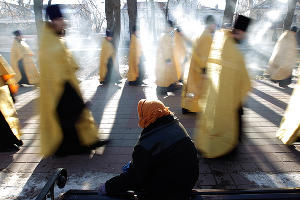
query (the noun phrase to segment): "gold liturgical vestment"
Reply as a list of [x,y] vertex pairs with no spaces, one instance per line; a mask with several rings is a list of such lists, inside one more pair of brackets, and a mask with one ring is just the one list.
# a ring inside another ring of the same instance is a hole
[[[94,143],[98,140],[98,130],[95,125],[93,117],[91,113],[82,103],[82,97],[79,86],[79,83],[75,75],[78,66],[62,40],[53,30],[47,22],[43,28],[40,40],[39,56],[40,76],[40,122],[41,144],[41,151],[43,155],[48,156],[54,154],[62,142],[65,134],[64,130],[66,123],[68,126],[68,120],[74,120],[75,127],[80,144],[88,146]],[[79,102],[77,106],[69,107],[68,104],[72,105],[75,101]],[[63,101],[68,98],[68,93],[70,97],[70,101],[62,103]],[[66,92],[74,89],[76,94],[70,92]],[[78,119],[73,119],[77,112],[78,116]]]
[[[107,65],[108,65],[110,59],[111,59],[111,63],[109,67],[114,67],[114,63],[115,55],[114,48],[112,42],[109,41],[105,38],[103,38],[102,42],[102,46],[100,56],[100,65],[99,69],[100,81],[105,81],[107,78],[108,69],[109,70]],[[114,69],[109,69],[112,70]],[[109,75],[111,75],[110,73]]]
[[177,31],[175,31],[174,36],[174,41],[175,43],[174,48],[174,52],[175,56],[178,61],[177,71],[178,79],[182,79],[184,72],[184,68],[182,64],[184,60],[186,52],[186,49],[184,39],[182,35]]
[[208,78],[206,103],[204,111],[197,122],[197,128],[195,136],[195,142],[196,146],[206,158],[216,158],[232,151],[238,143],[239,134],[238,111],[243,104],[246,97],[251,87],[250,81],[242,53],[238,49],[234,40],[231,36],[231,32],[228,30],[220,30],[216,34],[213,42],[208,60]]
[[174,44],[174,36],[170,33],[165,33],[160,39],[158,43],[157,52],[156,69],[155,67],[156,82],[157,86],[162,87],[168,87],[172,84],[176,83],[179,80],[180,74],[179,72],[180,66],[178,58],[174,52],[175,51]]
[[[22,75],[20,71],[20,67],[23,67],[24,69],[25,74],[29,84],[38,84],[39,78],[39,73],[34,62],[32,58],[34,55],[27,44],[23,41],[20,42],[16,40],[14,40],[13,45],[11,49],[11,64],[16,74],[15,78],[18,83],[22,79]],[[22,62],[22,66],[20,66],[20,62]]]
[[13,70],[6,61],[2,55],[0,55],[0,116],[0,122],[1,126],[0,137],[0,145],[17,144],[19,146],[21,140],[20,136],[21,136],[19,121],[16,110],[14,106],[13,100],[11,96],[9,88],[7,84],[14,84],[11,82],[15,82],[14,78],[9,78],[9,80],[5,80],[7,79],[4,77],[8,75],[13,77],[15,74]]
[[131,39],[130,45],[129,60],[129,68],[127,76],[128,81],[135,81],[138,79],[139,75],[140,69],[139,70],[140,59],[142,55],[141,47],[140,42],[136,35],[132,34]]
[[207,65],[207,61],[211,46],[212,42],[212,38],[211,34],[208,30],[204,30],[201,36],[196,40],[193,48],[191,61],[188,75],[187,79],[184,83],[182,94],[182,100],[181,104],[183,108],[187,109],[192,112],[196,112],[203,111],[203,105],[199,106],[202,102],[198,100],[202,97],[202,101],[204,97],[205,87],[205,81],[203,78],[203,72]]
[[300,78],[299,76],[298,81],[298,82],[295,87],[288,106],[283,118],[279,129],[277,132],[276,136],[285,144],[291,145],[293,143],[300,137],[300,119],[299,115],[300,111],[300,103],[299,105],[300,99]]
[[297,43],[295,33],[291,31],[286,30],[280,37],[277,42],[274,48],[271,58],[270,58],[268,71],[270,74],[271,79],[276,80],[283,80],[291,76],[293,69],[296,65],[297,55]]

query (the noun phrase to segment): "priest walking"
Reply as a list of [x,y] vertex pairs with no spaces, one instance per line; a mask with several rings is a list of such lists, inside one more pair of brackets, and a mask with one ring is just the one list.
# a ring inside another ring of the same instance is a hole
[[16,81],[20,84],[24,84],[37,85],[39,81],[39,73],[33,59],[34,54],[33,53],[30,49],[27,43],[23,40],[21,31],[17,30],[12,33],[16,36],[15,37],[12,48],[11,49],[11,64],[16,74],[15,77]]
[[215,34],[208,60],[208,70],[207,68],[208,80],[207,94],[205,108],[197,124],[196,139],[196,146],[205,158],[214,158],[222,156],[234,150],[238,143],[242,130],[242,107],[245,101],[247,94],[250,90],[251,84],[245,64],[244,58],[237,45],[244,39],[247,28],[250,22],[250,18],[241,15],[240,14],[235,22],[233,30],[227,30],[223,29]]
[[211,46],[212,42],[212,35],[216,28],[216,23],[214,18],[211,14],[205,18],[205,23],[206,27],[202,34],[196,41],[193,48],[191,61],[188,75],[187,79],[184,83],[182,94],[182,103],[181,101],[182,109],[182,113],[184,114],[192,112],[199,112],[203,109],[203,105],[199,106],[201,96],[203,100],[205,89],[205,79],[206,73],[207,61]]
[[66,25],[62,14],[59,5],[52,5],[47,7],[46,13],[51,21],[45,23],[41,35],[39,51],[39,62],[41,74],[40,85],[40,122],[41,144],[41,151],[44,156],[49,156],[55,154],[61,156],[73,154],[87,153],[94,149],[107,143],[109,141],[101,141],[98,137],[98,129],[95,124],[93,117],[83,100],[79,86],[79,83],[75,75],[76,70],[79,68],[65,44],[63,40]]

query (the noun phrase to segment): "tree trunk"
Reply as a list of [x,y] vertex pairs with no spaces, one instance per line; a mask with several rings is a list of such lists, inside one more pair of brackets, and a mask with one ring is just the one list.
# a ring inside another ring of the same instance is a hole
[[22,0],[18,0],[18,4],[22,7],[24,7],[24,1]]
[[130,36],[133,32],[133,27],[136,26],[137,12],[137,0],[127,0],[128,11],[129,21],[129,28]]
[[229,25],[231,26],[233,21],[234,11],[235,13],[236,4],[237,0],[226,0],[226,6],[224,12],[223,20],[222,25],[224,27],[228,27]]
[[121,3],[120,5],[120,0],[115,0],[114,9],[114,18],[115,22],[114,27],[114,37],[115,47],[117,48],[119,44],[120,36],[121,27],[120,14],[120,9]]
[[253,0],[248,0],[249,13],[249,17],[251,17],[253,5]]
[[107,29],[112,31],[113,29],[114,22],[113,9],[113,0],[105,0],[105,12],[107,24]]
[[169,0],[168,0],[166,6],[166,20],[169,20]]
[[283,29],[285,30],[289,30],[291,27],[293,20],[292,22],[294,15],[295,8],[296,6],[297,0],[288,0],[288,11],[283,23]]
[[249,9],[251,9],[253,6],[253,0],[248,0]]
[[107,29],[114,32],[114,43],[116,50],[118,47],[120,36],[120,0],[105,0],[105,10],[107,25]]
[[114,32],[113,39],[113,44],[115,48],[116,54],[115,64],[114,64],[117,69],[119,70],[118,52],[118,48],[120,39],[120,9],[121,3],[120,5],[120,0],[105,0],[105,10],[107,25],[107,29]]
[[43,0],[34,0],[34,10],[35,18],[37,33],[38,37],[39,37],[41,29],[43,19],[42,14],[43,4]]

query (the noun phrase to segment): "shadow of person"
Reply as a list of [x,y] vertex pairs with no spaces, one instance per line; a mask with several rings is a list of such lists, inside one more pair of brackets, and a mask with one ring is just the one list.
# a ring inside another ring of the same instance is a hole
[[[3,171],[5,171],[9,165],[13,162],[13,158],[14,154],[18,152],[19,150],[16,149],[16,150],[4,152],[0,152],[0,161],[1,159],[0,168],[0,172]],[[0,181],[0,185],[4,184],[1,182],[3,181],[1,177]]]
[[120,88],[120,86],[113,84],[109,84],[105,85],[99,85],[94,95],[87,103],[88,107],[92,112],[94,119],[97,125],[99,125],[103,115],[104,110],[107,104],[115,94]]
[[23,86],[20,85],[18,92],[18,95],[24,94],[31,91],[35,90],[37,87],[33,85],[29,85]]
[[291,95],[293,91],[293,88],[288,87],[284,88],[282,88],[271,83],[266,81],[259,80],[255,80],[256,82],[261,83],[267,86],[269,86],[280,91],[285,93]]
[[[140,86],[134,86],[134,87],[124,84],[122,87],[122,91],[118,91],[114,97],[111,101],[102,117],[103,120],[100,123],[100,131],[104,131],[109,139],[111,139],[111,143],[107,146],[113,149],[124,148],[126,149],[126,155],[128,156],[132,151],[128,152],[128,148],[132,148],[136,143],[138,139],[139,134],[141,130],[138,126],[138,122],[137,105],[140,99],[145,99],[144,87]],[[127,161],[122,161],[123,163]]]
[[247,102],[244,107],[254,111],[256,113],[263,117],[265,119],[266,119],[278,127],[279,127],[281,122],[282,116],[280,115],[276,112],[263,104],[254,98],[250,96],[249,95]]

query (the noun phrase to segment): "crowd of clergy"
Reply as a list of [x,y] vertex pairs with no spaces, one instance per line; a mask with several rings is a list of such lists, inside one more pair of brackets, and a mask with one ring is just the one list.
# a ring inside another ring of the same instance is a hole
[[[243,129],[242,124],[243,107],[248,93],[251,89],[251,82],[246,66],[244,56],[238,46],[246,37],[247,29],[251,23],[251,19],[241,15],[237,16],[232,28],[227,28],[216,30],[217,25],[213,15],[207,15],[204,20],[205,28],[201,35],[193,42],[184,35],[180,28],[175,26],[173,21],[167,21],[167,27],[163,35],[159,38],[157,50],[155,67],[156,89],[157,95],[165,95],[176,90],[182,89],[181,104],[182,114],[197,113],[197,122],[193,140],[171,111],[160,101],[141,100],[138,104],[137,108],[139,119],[139,125],[143,130],[133,153],[133,160],[123,167],[123,173],[113,178],[99,187],[99,192],[103,194],[111,194],[123,192],[131,189],[145,192],[145,199],[159,199],[156,190],[165,193],[164,199],[170,199],[168,195],[172,191],[172,199],[187,199],[198,177],[198,152],[204,158],[217,158],[233,152],[238,145]],[[38,55],[38,70],[33,59],[34,54],[23,39],[21,31],[12,32],[15,37],[11,51],[11,66],[0,54],[0,128],[1,132],[0,151],[14,151],[23,145],[18,116],[14,104],[19,87],[25,84],[35,85],[40,88],[39,110],[40,118],[41,154],[46,157],[55,155],[60,156],[85,153],[107,144],[110,140],[99,140],[99,132],[92,115],[83,99],[75,73],[79,68],[64,41],[66,24],[59,5],[52,5],[47,7],[46,12],[50,21],[45,22],[40,37]],[[296,65],[297,54],[296,37],[297,28],[293,27],[282,33],[274,48],[267,71],[272,81],[285,88],[292,82],[292,72]],[[113,30],[107,30],[101,44],[99,75],[99,84],[105,86],[119,81],[121,77],[117,68],[116,53]],[[300,111],[300,79],[297,81],[289,105],[276,135],[285,144],[289,145],[294,143],[300,135],[300,118],[296,116]],[[147,74],[144,65],[144,59],[139,33],[139,27],[133,27],[130,44],[127,79],[129,86],[142,85]],[[187,57],[187,48],[188,44],[193,44],[189,67],[185,68]],[[187,70],[187,76],[182,75]]]

